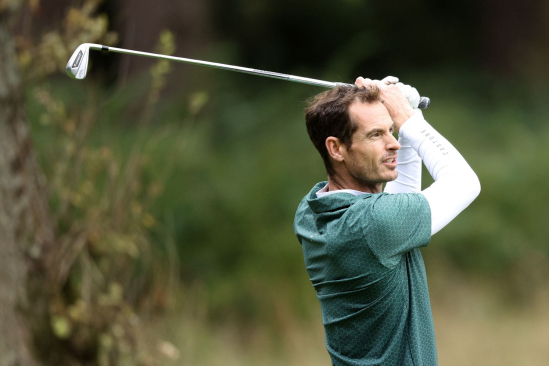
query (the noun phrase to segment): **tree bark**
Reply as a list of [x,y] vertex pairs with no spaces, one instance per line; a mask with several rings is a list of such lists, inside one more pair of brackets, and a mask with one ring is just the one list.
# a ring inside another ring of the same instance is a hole
[[14,11],[0,1],[0,64],[0,366],[37,366],[41,364],[35,355],[32,329],[47,322],[47,275],[45,271],[47,260],[55,236],[49,211],[44,179],[35,157],[28,124],[24,113],[13,39],[10,29],[14,16]]
[[543,0],[529,0],[518,2],[511,0],[490,0],[483,3],[482,31],[480,35],[482,40],[482,57],[485,67],[500,76],[518,78],[528,82],[543,83],[549,74],[546,66],[549,61],[549,54],[547,50],[548,34],[547,18],[549,8]]
[[[177,55],[190,58],[194,57],[210,45],[211,29],[209,10],[209,1],[197,0],[178,1],[164,0],[158,0],[154,3],[146,0],[120,0],[121,11],[113,15],[114,27],[121,35],[121,42],[119,47],[150,52],[154,52],[154,48],[157,44],[161,31],[167,29],[173,32],[175,37]],[[150,67],[156,61],[152,59],[127,55],[120,55],[120,67],[118,73],[119,81],[122,85],[133,75]],[[186,76],[185,72],[190,73],[189,69],[179,67],[170,77],[171,81],[179,75]],[[177,88],[181,89],[181,83],[177,82]]]

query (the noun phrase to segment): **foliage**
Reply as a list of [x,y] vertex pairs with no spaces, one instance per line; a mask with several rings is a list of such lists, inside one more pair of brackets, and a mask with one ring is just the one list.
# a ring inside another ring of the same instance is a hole
[[[48,178],[52,210],[57,227],[56,278],[50,285],[50,329],[35,335],[39,351],[49,363],[61,364],[74,362],[96,365],[133,365],[139,363],[142,356],[138,351],[136,343],[136,329],[139,325],[138,306],[148,303],[154,306],[166,306],[161,302],[155,301],[153,293],[165,292],[166,284],[157,282],[153,270],[154,247],[149,232],[157,225],[157,221],[150,211],[151,205],[163,189],[162,177],[145,177],[143,170],[150,163],[143,151],[143,140],[135,139],[127,152],[119,154],[110,147],[88,139],[102,116],[97,104],[104,100],[96,86],[88,87],[81,85],[72,98],[58,98],[45,77],[64,70],[65,64],[72,51],[82,42],[112,44],[117,35],[109,31],[106,16],[95,14],[100,1],[86,0],[80,8],[70,8],[61,31],[47,32],[35,46],[31,40],[19,40],[19,59],[29,91],[29,105],[36,104],[42,134],[51,140],[41,157]],[[152,66],[150,83],[137,125],[144,126],[150,123],[170,69],[166,61],[161,61]],[[174,52],[173,35],[167,31],[160,36],[159,51],[170,54]],[[59,340],[48,344],[48,333]],[[54,349],[44,349],[54,343]],[[39,141],[43,136],[34,136]]]
[[[19,49],[18,53],[20,65],[23,71],[23,75],[26,83],[35,83],[57,72],[64,72],[67,60],[80,43],[99,43],[111,45],[117,42],[117,34],[108,30],[108,20],[105,14],[96,15],[97,9],[103,0],[85,0],[80,8],[70,7],[61,28],[46,32],[35,46],[33,40],[19,37],[18,42]],[[31,10],[37,11],[38,5],[33,6],[31,1]]]

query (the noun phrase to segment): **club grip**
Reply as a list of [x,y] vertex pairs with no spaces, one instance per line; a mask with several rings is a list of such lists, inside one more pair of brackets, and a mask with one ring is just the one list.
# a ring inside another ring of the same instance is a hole
[[427,97],[420,97],[420,101],[418,105],[418,108],[421,109],[427,109],[430,105],[430,99]]

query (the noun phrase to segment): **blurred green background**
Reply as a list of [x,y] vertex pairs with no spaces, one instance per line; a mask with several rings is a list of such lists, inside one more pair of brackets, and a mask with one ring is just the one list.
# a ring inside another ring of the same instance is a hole
[[[77,259],[67,282],[63,307],[51,325],[58,337],[71,340],[82,319],[73,310],[88,304],[81,291],[87,275],[101,274],[103,282],[96,290],[126,304],[135,316],[140,364],[169,365],[329,365],[318,304],[304,267],[301,250],[291,228],[297,204],[316,182],[326,179],[322,163],[306,134],[303,113],[305,100],[324,89],[254,76],[130,56],[91,52],[89,74],[84,81],[70,80],[63,68],[78,43],[89,42],[256,68],[331,81],[352,82],[359,76],[379,79],[392,74],[432,99],[424,117],[459,149],[481,179],[482,191],[478,199],[422,250],[426,262],[441,365],[545,365],[549,356],[549,309],[548,305],[549,235],[549,152],[545,151],[549,138],[549,47],[549,8],[546,2],[531,0],[520,3],[496,0],[451,2],[436,0],[379,2],[363,0],[308,1],[188,0],[184,2],[121,0],[39,0],[25,2],[13,27],[23,80],[27,114],[40,163],[49,181],[51,210],[61,239],[72,243],[83,237],[86,257]],[[89,364],[110,364],[98,356]],[[109,338],[102,332],[101,344],[108,348]],[[433,182],[425,170],[424,187]]]

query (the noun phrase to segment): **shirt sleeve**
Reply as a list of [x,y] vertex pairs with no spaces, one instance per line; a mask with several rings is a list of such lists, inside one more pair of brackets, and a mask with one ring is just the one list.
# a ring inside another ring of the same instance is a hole
[[364,228],[365,241],[373,253],[384,266],[391,268],[397,265],[401,259],[401,256],[412,249],[425,246],[429,243],[431,235],[431,217],[430,208],[425,196],[419,193],[403,193],[401,194],[381,194],[371,206]]

